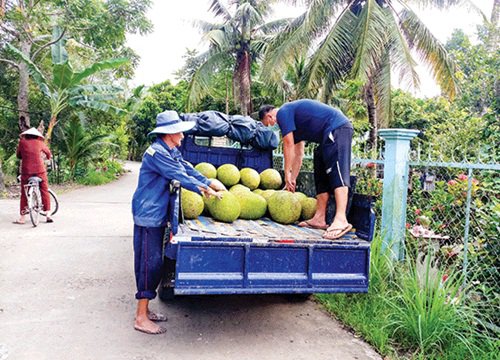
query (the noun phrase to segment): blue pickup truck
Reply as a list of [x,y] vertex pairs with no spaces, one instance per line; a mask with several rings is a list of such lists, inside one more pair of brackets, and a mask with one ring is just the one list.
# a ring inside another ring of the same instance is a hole
[[[218,222],[208,217],[201,216],[193,221],[180,219],[177,235],[165,240],[164,255],[164,275],[158,292],[162,300],[170,300],[176,295],[253,294],[301,294],[305,296],[312,293],[367,292],[369,283],[370,243],[373,236],[375,218],[370,197],[354,193],[350,195],[348,218],[354,229],[337,241],[328,241],[321,238],[322,230],[305,229],[294,225],[282,225],[265,218],[258,220],[238,220],[230,224]],[[184,159],[195,165],[201,162],[208,162],[218,166],[230,162],[240,168],[251,167],[260,172],[273,166],[272,150],[264,151],[253,148],[238,148],[213,146],[211,139],[190,135],[185,138],[181,148]],[[311,196],[314,189],[301,187],[298,189]]]

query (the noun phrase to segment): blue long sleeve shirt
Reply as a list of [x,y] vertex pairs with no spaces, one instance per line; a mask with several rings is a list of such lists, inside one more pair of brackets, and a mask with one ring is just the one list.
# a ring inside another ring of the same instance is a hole
[[145,227],[160,227],[165,226],[169,220],[174,214],[169,214],[168,206],[170,199],[170,181],[175,180],[179,181],[182,187],[186,189],[201,194],[198,187],[206,188],[210,185],[210,181],[196,170],[187,162],[182,157],[180,151],[176,148],[170,149],[159,137],[144,153],[140,170],[138,184],[132,200],[132,209],[134,224]]

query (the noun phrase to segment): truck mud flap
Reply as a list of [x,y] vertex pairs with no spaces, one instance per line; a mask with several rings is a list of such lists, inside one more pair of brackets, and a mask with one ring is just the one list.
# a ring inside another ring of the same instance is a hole
[[367,292],[368,286],[370,247],[369,243],[364,241],[326,244],[271,244],[207,242],[181,242],[177,244],[176,258],[175,295],[199,294],[252,294],[275,293],[304,293]]

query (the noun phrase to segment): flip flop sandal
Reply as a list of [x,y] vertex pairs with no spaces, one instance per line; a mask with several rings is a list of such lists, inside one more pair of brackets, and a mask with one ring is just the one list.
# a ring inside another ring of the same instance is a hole
[[16,220],[11,223],[21,225],[25,224],[25,222],[21,222],[18,220]]
[[153,312],[149,312],[148,315],[149,320],[154,321],[162,322],[163,321],[168,321],[167,316],[166,316],[162,314]]
[[47,218],[46,222],[48,223],[52,223],[55,221],[51,218]]
[[[313,229],[326,230],[328,227],[328,225],[320,226],[315,225],[311,224],[308,220],[306,220],[301,222],[297,225],[300,227]],[[305,224],[306,225],[301,225],[301,224]]]
[[162,334],[167,332],[167,329],[163,327],[159,326],[157,330],[155,331],[151,331],[143,328],[137,327],[139,326],[134,326],[134,329],[140,332],[147,333],[145,334],[157,335]]
[[[325,239],[332,240],[336,240],[340,238],[352,229],[352,226],[353,225],[349,224],[342,228],[330,228],[326,230],[322,237]],[[328,235],[335,232],[339,232],[335,235]]]

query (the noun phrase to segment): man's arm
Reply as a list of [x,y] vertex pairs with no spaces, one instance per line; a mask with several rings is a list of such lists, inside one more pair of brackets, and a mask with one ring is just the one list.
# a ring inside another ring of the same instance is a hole
[[296,154],[295,152],[296,148],[294,142],[293,132],[291,132],[286,135],[283,138],[284,165],[285,185],[286,190],[293,192],[295,192],[295,179],[292,175],[293,164],[295,163],[296,159]]
[[304,149],[305,145],[304,141],[302,141],[294,145],[295,147],[295,159],[293,163],[292,164],[292,179],[296,180],[301,168],[304,154]]

